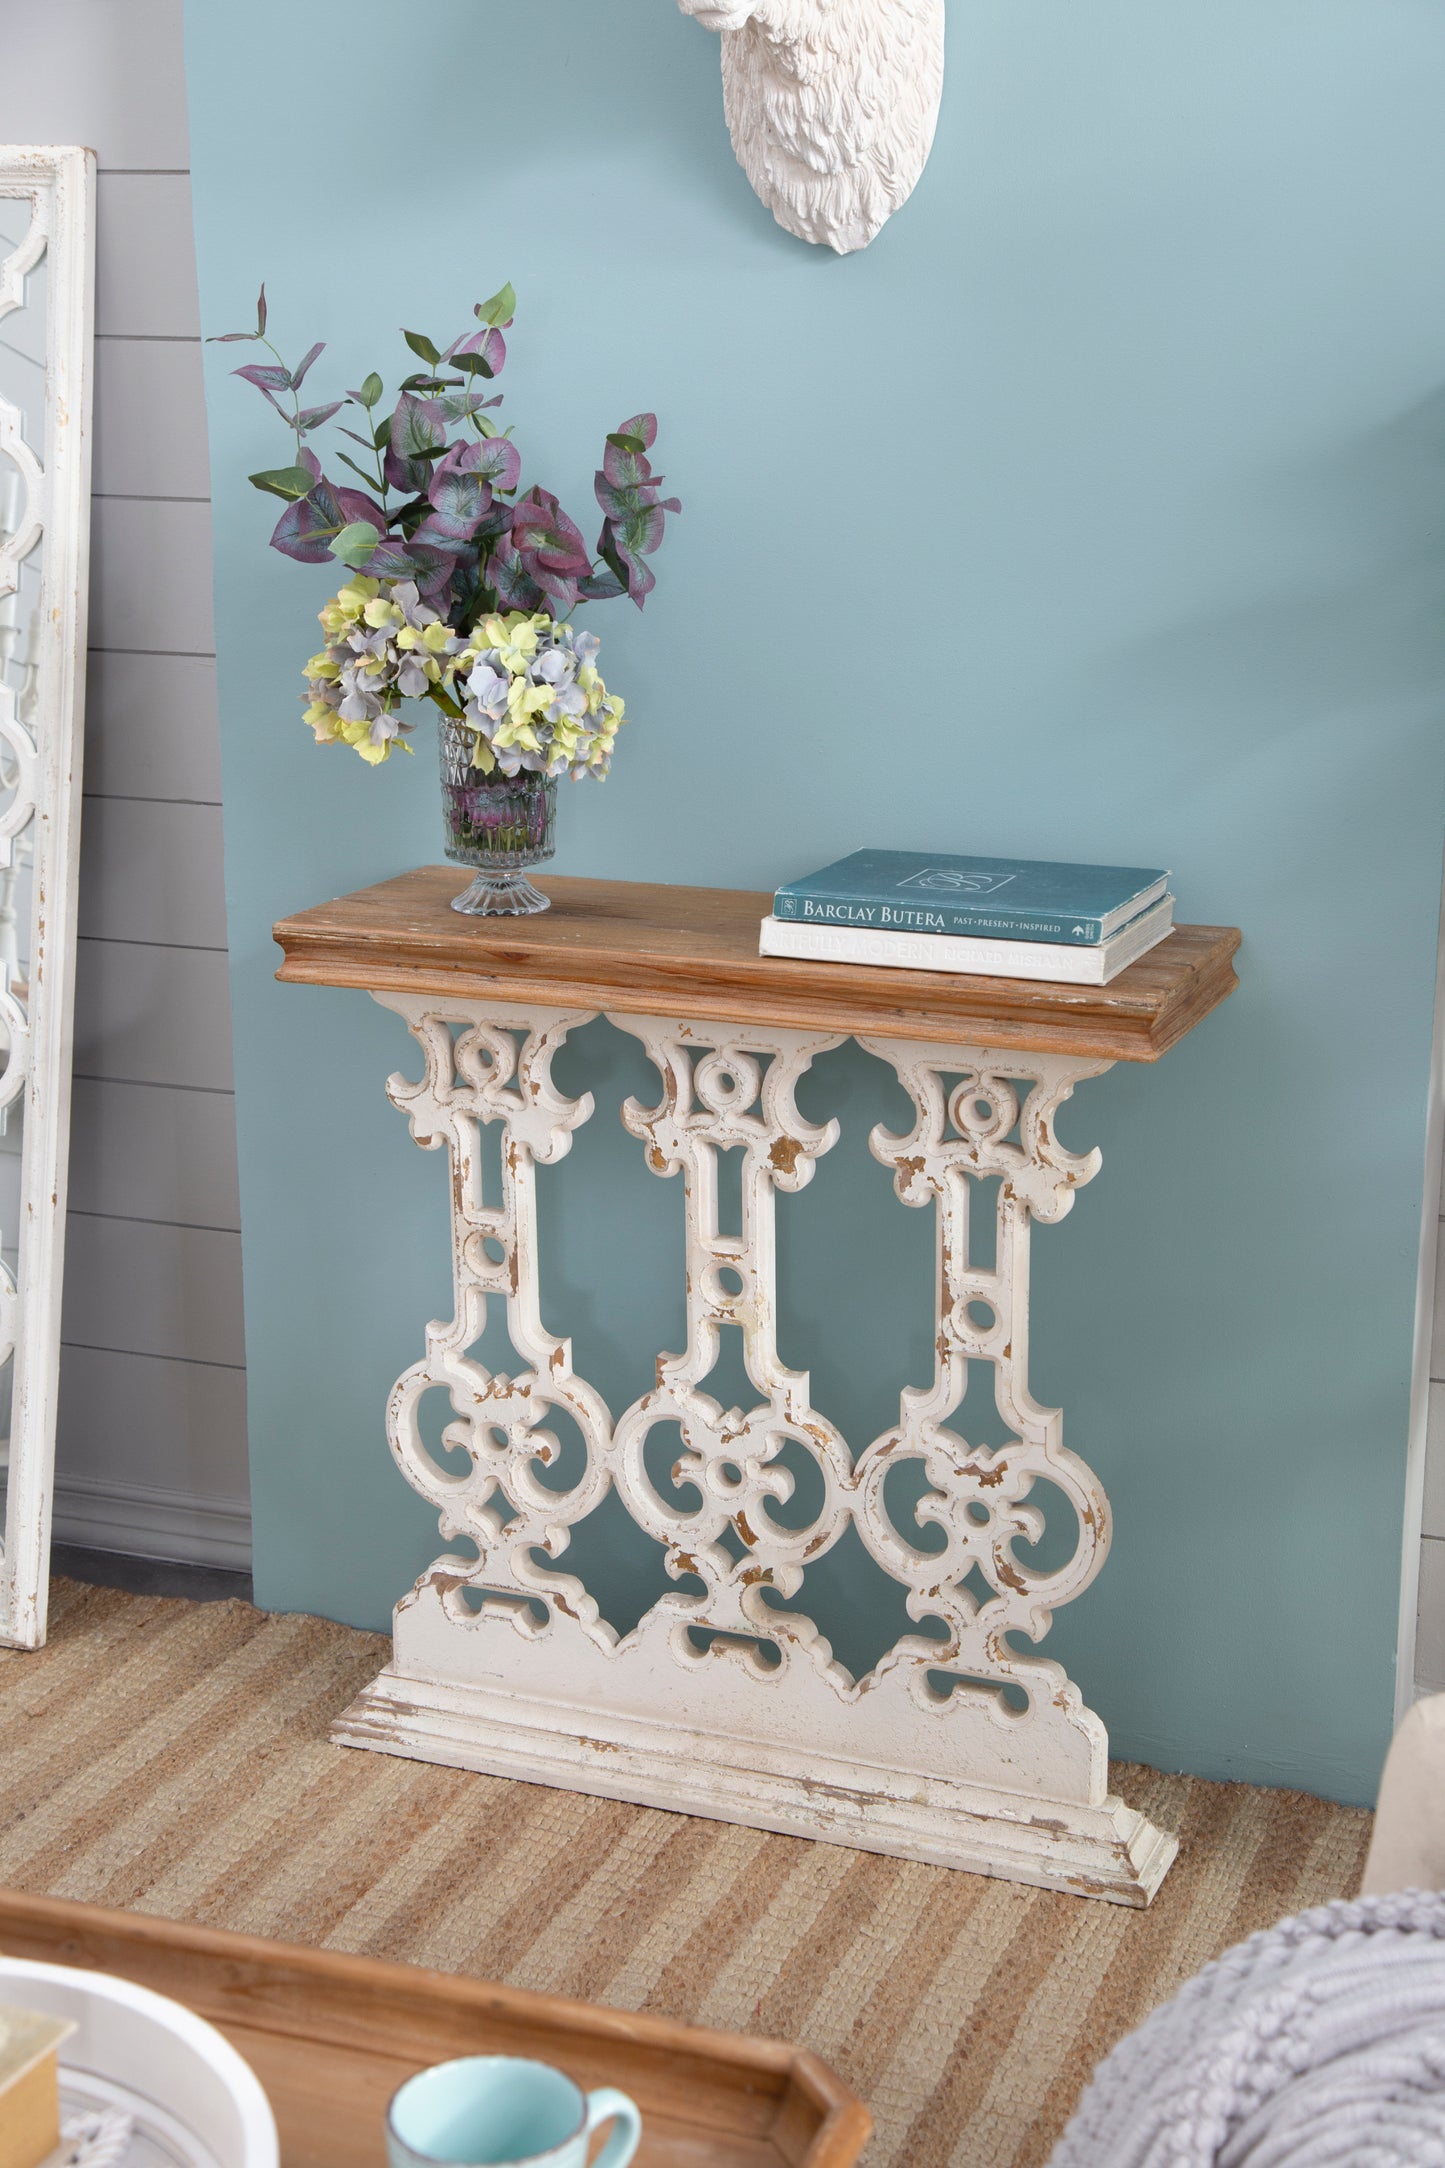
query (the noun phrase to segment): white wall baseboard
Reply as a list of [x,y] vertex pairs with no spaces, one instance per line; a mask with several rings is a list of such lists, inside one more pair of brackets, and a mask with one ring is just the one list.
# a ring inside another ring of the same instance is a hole
[[60,1476],[55,1487],[53,1536],[59,1542],[141,1556],[249,1571],[251,1563],[251,1525],[248,1501],[198,1497],[191,1493],[145,1485],[108,1482],[88,1476]]

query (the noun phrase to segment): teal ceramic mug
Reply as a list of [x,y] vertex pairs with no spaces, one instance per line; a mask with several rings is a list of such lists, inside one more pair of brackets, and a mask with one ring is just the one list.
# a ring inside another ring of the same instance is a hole
[[617,2124],[591,2168],[628,2168],[640,2139],[641,2119],[635,2103],[613,2087],[585,2093],[560,2071],[542,2063],[518,2058],[481,2056],[451,2061],[418,2073],[399,2088],[388,2106],[387,2131],[390,2168],[540,2168],[585,2168],[592,2133],[609,2119]]

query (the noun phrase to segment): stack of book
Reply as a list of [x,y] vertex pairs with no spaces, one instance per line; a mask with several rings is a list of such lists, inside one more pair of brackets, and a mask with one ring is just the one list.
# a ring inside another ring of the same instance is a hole
[[762,920],[760,952],[765,955],[1090,985],[1104,985],[1165,938],[1172,929],[1174,904],[1165,870],[863,850],[776,890],[772,915]]

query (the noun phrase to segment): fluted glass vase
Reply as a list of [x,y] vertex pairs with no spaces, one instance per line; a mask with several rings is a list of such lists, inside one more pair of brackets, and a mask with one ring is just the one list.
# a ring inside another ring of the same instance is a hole
[[477,870],[470,887],[452,900],[452,909],[469,915],[526,915],[548,910],[551,901],[526,878],[526,870],[553,857],[555,850],[556,779],[528,771],[508,778],[495,769],[486,775],[472,763],[473,735],[463,726],[443,715],[438,726],[446,858]]

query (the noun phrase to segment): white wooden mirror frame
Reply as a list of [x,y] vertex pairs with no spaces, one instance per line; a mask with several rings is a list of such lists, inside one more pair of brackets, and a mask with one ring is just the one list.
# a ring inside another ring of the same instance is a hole
[[931,149],[942,92],[944,53],[944,0],[678,0],[683,11],[721,34],[725,115],[737,157],[756,193],[785,230],[846,254],[865,247],[916,186]]
[[[13,1355],[3,1545],[0,1549],[0,1642],[31,1648],[44,1642],[58,1381],[73,1026],[81,756],[88,588],[88,529],[94,270],[94,153],[75,147],[0,147],[0,199],[29,200],[31,221],[22,239],[0,258],[0,340],[6,318],[27,308],[27,277],[45,260],[43,461],[27,441],[22,410],[0,397],[0,470],[19,475],[19,510],[0,534],[0,606],[20,588],[22,564],[40,547],[39,604],[29,631],[31,671],[23,715],[13,687],[0,680],[0,760],[11,795],[0,809],[0,876],[28,845],[32,870],[24,992],[0,961],[0,1029],[9,1045],[0,1084],[0,1113],[23,1107],[17,1266],[14,1273],[0,1263],[0,1362]],[[7,1247],[18,1234],[0,1229]]]

